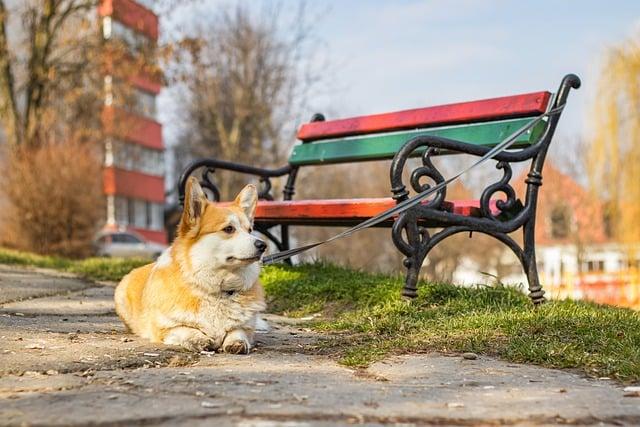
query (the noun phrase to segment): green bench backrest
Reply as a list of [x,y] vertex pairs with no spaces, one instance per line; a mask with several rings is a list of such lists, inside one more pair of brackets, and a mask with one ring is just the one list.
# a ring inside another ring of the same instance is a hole
[[[289,163],[296,166],[328,164],[391,159],[404,144],[416,136],[429,135],[452,139],[471,144],[492,147],[501,142],[516,131],[534,119],[530,117],[451,126],[433,127],[425,129],[409,130],[386,133],[380,133],[314,141],[295,145],[289,158]],[[538,141],[543,132],[546,125],[546,121],[541,121],[530,130],[520,136],[512,147],[519,148],[533,144]],[[421,151],[417,150],[415,155],[419,155]]]

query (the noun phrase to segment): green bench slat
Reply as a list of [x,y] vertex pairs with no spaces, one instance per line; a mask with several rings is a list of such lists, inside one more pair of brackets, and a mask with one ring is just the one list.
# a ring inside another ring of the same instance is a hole
[[[391,159],[409,139],[417,136],[430,135],[448,138],[472,144],[491,147],[497,144],[534,119],[530,118],[515,119],[438,128],[423,129],[391,133],[319,141],[314,143],[299,144],[294,147],[289,158],[290,165],[297,165],[332,164],[359,161]],[[534,143],[540,138],[547,122],[541,121],[530,130],[518,138],[512,148],[523,147]],[[416,156],[422,151],[417,150]]]

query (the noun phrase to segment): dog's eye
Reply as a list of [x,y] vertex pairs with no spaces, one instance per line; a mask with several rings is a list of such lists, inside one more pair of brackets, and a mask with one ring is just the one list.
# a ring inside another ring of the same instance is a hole
[[248,233],[252,233],[253,229],[251,228],[249,228],[248,231]]
[[233,226],[230,225],[226,227],[223,230],[225,233],[230,234],[234,233],[235,229]]

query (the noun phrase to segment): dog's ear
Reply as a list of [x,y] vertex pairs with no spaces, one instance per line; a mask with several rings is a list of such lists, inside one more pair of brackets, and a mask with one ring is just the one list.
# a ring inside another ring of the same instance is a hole
[[258,198],[257,191],[255,185],[249,184],[243,188],[236,198],[234,203],[242,209],[249,220],[249,221],[253,223],[254,216]]
[[183,235],[194,229],[197,233],[207,202],[207,198],[198,181],[195,177],[190,177],[186,184],[185,192],[184,207],[180,223],[179,230],[180,234]]

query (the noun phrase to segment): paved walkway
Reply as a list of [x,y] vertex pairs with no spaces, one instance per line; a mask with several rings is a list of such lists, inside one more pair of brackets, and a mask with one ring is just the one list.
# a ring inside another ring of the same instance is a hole
[[257,349],[246,357],[215,354],[195,355],[165,346],[152,345],[125,333],[114,312],[112,303],[113,283],[98,284],[48,272],[0,266],[0,425],[183,425],[252,426],[415,425],[534,425],[565,424],[623,425],[640,424],[640,397],[626,397],[623,388],[612,381],[586,379],[577,374],[503,362],[483,357],[473,360],[435,354],[411,355],[391,358],[361,371],[350,370],[313,351],[323,338],[296,326],[289,318],[269,317],[274,331],[259,336]]

